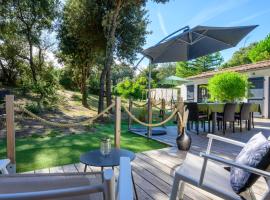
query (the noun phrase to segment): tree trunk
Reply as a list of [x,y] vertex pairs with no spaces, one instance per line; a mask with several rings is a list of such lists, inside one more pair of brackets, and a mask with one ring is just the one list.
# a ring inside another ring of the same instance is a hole
[[115,33],[117,26],[117,20],[120,10],[121,10],[122,0],[118,0],[115,8],[113,16],[112,14],[111,22],[107,30],[106,35],[107,42],[106,47],[106,55],[104,64],[104,68],[101,75],[100,80],[100,84],[99,103],[99,107],[98,111],[99,113],[103,110],[104,104],[104,93],[105,77],[106,79],[106,92],[107,106],[108,106],[112,103],[111,94],[111,75],[110,77],[111,71],[111,66],[113,62],[113,54],[115,46]]
[[87,103],[88,94],[87,81],[89,72],[88,74],[88,66],[86,65],[87,66],[83,66],[82,69],[82,74],[81,87],[82,101],[82,105],[87,108],[89,108],[88,101]]
[[99,97],[98,112],[98,113],[102,112],[102,111],[104,108],[104,88],[105,82],[106,72],[106,68],[104,67],[101,74],[100,79],[100,84]]
[[112,101],[111,88],[111,66],[109,66],[107,70],[106,79],[106,94],[107,108],[110,104],[111,106]]
[[37,82],[37,78],[36,71],[33,59],[33,45],[31,39],[31,35],[30,37],[31,30],[28,30],[28,34],[27,37],[29,45],[29,63],[31,71],[34,84],[38,83]]
[[84,83],[86,82],[82,83],[81,94],[82,92],[82,105],[87,108],[89,108],[88,102],[87,101],[88,95],[86,83]]

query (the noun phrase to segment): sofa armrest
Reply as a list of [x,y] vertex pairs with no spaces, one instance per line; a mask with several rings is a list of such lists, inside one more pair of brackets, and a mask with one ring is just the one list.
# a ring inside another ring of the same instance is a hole
[[9,174],[8,169],[7,171],[7,167],[10,163],[10,160],[8,159],[3,159],[1,160],[0,161],[0,172],[3,174]]
[[270,177],[270,173],[256,168],[245,165],[239,164],[233,161],[211,154],[204,153],[200,153],[200,157],[201,156],[207,161],[208,159],[224,164],[234,167],[240,168],[247,171],[251,172],[251,173],[259,175],[269,179]]
[[207,148],[206,152],[209,154],[211,152],[211,148],[212,146],[213,140],[221,141],[222,142],[227,143],[238,146],[243,147],[245,146],[245,143],[235,140],[230,139],[216,135],[211,134],[207,134],[207,136],[209,139]]
[[128,157],[121,157],[120,160],[120,169],[118,183],[117,199],[120,200],[132,200],[133,198],[133,191],[132,174],[130,160]]

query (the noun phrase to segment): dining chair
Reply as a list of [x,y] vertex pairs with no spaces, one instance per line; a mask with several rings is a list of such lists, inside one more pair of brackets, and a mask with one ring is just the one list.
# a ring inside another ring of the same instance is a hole
[[246,129],[248,129],[248,123],[251,123],[250,119],[251,111],[251,103],[243,103],[241,106],[241,108],[240,113],[236,113],[235,115],[235,119],[239,121],[238,122],[240,126],[240,132],[242,132],[242,121],[244,120],[246,125]]
[[235,132],[235,126],[234,121],[235,123],[235,117],[236,103],[226,103],[224,107],[223,113],[218,113],[217,115],[218,129],[220,129],[220,122],[222,122],[223,135],[224,133],[225,135],[226,126],[227,122],[230,122],[230,125],[232,122],[233,128],[233,132]]
[[193,129],[193,122],[195,122],[195,124],[197,135],[199,134],[199,122],[201,122],[203,126],[205,132],[205,122],[208,121],[208,114],[206,113],[200,113],[198,108],[198,104],[195,102],[185,102],[185,105],[188,111],[189,111],[188,122],[188,129],[190,129],[190,122]]

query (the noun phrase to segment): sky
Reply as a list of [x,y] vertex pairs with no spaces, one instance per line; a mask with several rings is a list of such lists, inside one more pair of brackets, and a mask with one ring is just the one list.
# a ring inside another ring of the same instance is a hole
[[[242,47],[246,46],[250,43],[264,39],[270,32],[270,0],[171,0],[165,4],[159,4],[149,1],[146,6],[146,9],[149,10],[148,15],[150,22],[147,29],[153,33],[149,35],[148,34],[144,48],[147,48],[155,44],[164,37],[169,34],[180,28],[188,25],[191,28],[198,25],[213,26],[233,26],[256,25],[260,25],[242,40],[236,47],[222,51],[220,51],[226,62],[229,59],[235,51]],[[146,58],[140,67],[144,67],[148,63]]]

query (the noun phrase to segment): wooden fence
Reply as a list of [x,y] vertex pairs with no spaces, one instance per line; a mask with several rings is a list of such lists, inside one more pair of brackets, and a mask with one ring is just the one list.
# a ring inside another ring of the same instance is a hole
[[[10,160],[12,164],[8,167],[10,172],[16,172],[16,161],[15,138],[15,133],[14,110],[15,105],[14,102],[14,95],[8,95],[5,97],[6,115],[6,119],[7,141],[7,156]],[[152,127],[162,125],[170,120],[177,113],[175,112],[183,113],[183,101],[179,101],[177,109],[172,112],[171,116],[166,119],[164,117],[166,104],[164,99],[160,102],[161,106],[160,111],[163,113],[162,122],[156,124],[152,124],[152,105],[155,105],[151,103],[147,105],[146,104],[143,106],[149,106],[150,110],[148,114],[148,122],[146,123],[140,122],[147,127],[150,132]],[[114,144],[115,148],[120,148],[121,144],[120,145],[121,131],[121,110],[122,106],[120,97],[116,97],[115,102],[115,123],[114,140]],[[132,114],[131,113],[132,105],[132,101],[129,101],[129,107],[128,109],[124,106],[125,109],[128,114],[128,118],[129,130],[131,125],[132,120],[131,118]],[[179,118],[179,130],[182,130],[181,124],[183,124]],[[45,120],[37,116],[34,117],[41,120],[45,123]],[[47,120],[47,124],[52,125],[56,125],[56,123],[48,122]],[[100,113],[99,115],[93,117],[93,119],[99,118],[98,117],[103,114]],[[102,112],[105,112],[110,108],[108,107]],[[138,120],[134,117],[133,115],[133,119]],[[114,106],[112,104],[110,107]],[[75,123],[76,125],[80,123]],[[151,134],[150,135],[151,138]]]

